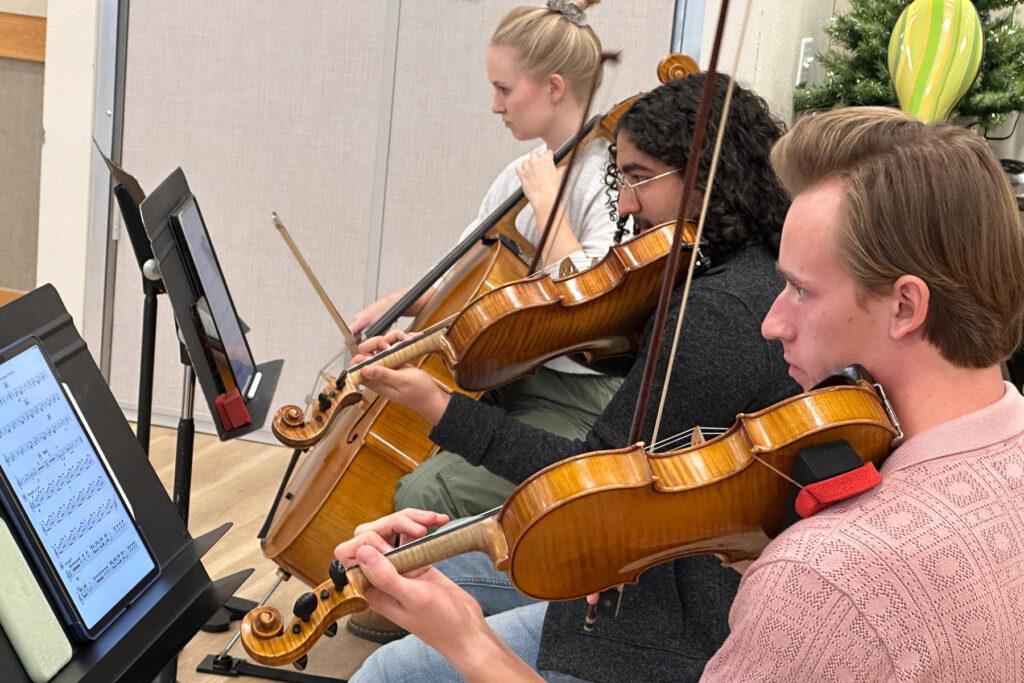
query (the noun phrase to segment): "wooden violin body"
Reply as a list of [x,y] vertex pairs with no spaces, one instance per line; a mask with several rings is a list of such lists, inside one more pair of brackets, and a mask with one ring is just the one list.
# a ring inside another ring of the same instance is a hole
[[[500,508],[406,545],[387,554],[400,572],[409,571],[461,553],[484,551],[522,593],[541,600],[568,600],[634,581],[652,566],[687,555],[716,554],[732,562],[756,558],[769,540],[779,533],[792,487],[778,472],[789,475],[797,452],[828,441],[845,439],[865,461],[880,465],[902,433],[874,387],[863,379],[853,386],[834,386],[795,396],[755,413],[738,415],[736,424],[724,434],[698,445],[656,454],[646,453],[642,446],[582,454],[547,467],[520,485]],[[340,617],[365,608],[365,580],[355,567],[348,569],[348,586],[332,580],[317,587],[316,618],[307,623],[295,618],[287,627],[275,607],[260,607],[246,615],[242,627],[242,645],[257,662],[283,664],[303,656],[326,627]]]
[[898,433],[871,386],[865,382],[857,386],[826,388],[795,396],[756,413],[740,415],[729,432],[697,446],[655,454],[647,453],[640,446],[577,456],[548,467],[521,484],[508,498],[498,519],[509,540],[509,579],[523,592],[538,599],[555,600],[578,597],[624,583],[635,582],[644,569],[684,555],[715,554],[734,562],[756,558],[768,541],[779,533],[793,486],[757,458],[788,475],[798,452],[812,445],[843,439],[849,442],[865,462],[881,465]]
[[[551,359],[574,353],[582,353],[588,361],[628,352],[635,347],[655,305],[672,242],[674,222],[654,227],[624,243],[616,245],[593,267],[562,279],[544,275],[506,284],[478,298],[456,317],[446,334],[451,362],[459,385],[471,390],[487,390],[500,386],[537,369]],[[691,245],[695,227],[688,223],[683,234]]]

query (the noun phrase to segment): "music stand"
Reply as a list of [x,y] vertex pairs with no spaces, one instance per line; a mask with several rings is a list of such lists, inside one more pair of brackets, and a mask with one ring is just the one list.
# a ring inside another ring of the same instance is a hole
[[[160,269],[160,274],[172,306],[182,347],[181,359],[184,369],[184,383],[174,493],[183,517],[187,520],[192,450],[194,387],[197,380],[208,405],[220,440],[226,440],[256,431],[265,422],[283,363],[277,360],[250,367],[254,391],[247,385],[232,388],[226,385],[234,376],[234,361],[228,357],[229,349],[211,350],[211,344],[226,347],[229,333],[239,340],[250,361],[252,357],[244,337],[244,328],[234,312],[234,307],[210,242],[206,268],[202,264],[203,255],[193,255],[174,225],[176,212],[187,202],[199,209],[179,167],[140,206],[143,225]],[[198,319],[203,312],[196,307],[199,300],[214,294],[203,289],[211,287],[211,282],[221,288],[231,315],[229,319],[214,320],[218,327],[203,329],[210,322]],[[231,390],[240,397],[248,421],[243,423],[226,421],[223,407],[217,404]],[[205,224],[197,226],[206,235]]]
[[149,451],[155,347],[158,301],[158,295],[165,293],[157,262],[154,258],[151,246],[143,226],[140,205],[146,196],[137,180],[104,154],[97,144],[96,149],[107,166],[114,181],[113,193],[119,207],[142,277],[144,301],[140,355],[140,367],[139,388],[136,419],[136,436],[148,456]]
[[[129,680],[148,680],[158,675],[229,595],[233,594],[253,570],[246,569],[212,583],[200,559],[230,527],[228,523],[193,540],[135,437],[53,285],[45,285],[0,309],[0,348],[33,335],[39,339],[63,381],[68,385],[132,507],[162,571],[157,580],[95,640],[87,644],[73,643],[73,658],[52,680],[56,683]],[[6,636],[0,631],[0,668],[6,681],[30,681]]]

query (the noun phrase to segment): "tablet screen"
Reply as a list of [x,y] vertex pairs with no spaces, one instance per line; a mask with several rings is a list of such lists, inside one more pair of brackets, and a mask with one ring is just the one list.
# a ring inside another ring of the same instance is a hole
[[8,486],[28,522],[86,629],[92,629],[138,587],[155,569],[155,563],[104,464],[38,345],[33,344],[0,363],[0,466]]
[[205,300],[197,303],[200,314],[206,313],[211,320],[201,320],[213,353],[226,356],[240,392],[244,397],[256,371],[255,363],[240,325],[222,273],[194,197],[189,197],[174,215],[179,225],[186,242]]

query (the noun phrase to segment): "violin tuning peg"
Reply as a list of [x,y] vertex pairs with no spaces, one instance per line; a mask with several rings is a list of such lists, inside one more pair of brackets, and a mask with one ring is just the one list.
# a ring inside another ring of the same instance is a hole
[[334,622],[325,630],[324,635],[331,638],[337,634],[338,628],[338,623]]
[[325,393],[321,392],[317,397],[319,408],[321,412],[326,412],[331,406],[331,400]]
[[304,622],[308,622],[311,616],[318,606],[317,596],[308,592],[301,595],[297,598],[293,608],[293,614],[299,619]]
[[333,583],[335,590],[341,592],[348,583],[348,579],[344,567],[340,561],[334,558],[329,565],[329,575]]
[[301,671],[305,670],[308,663],[308,655],[304,655],[292,663],[297,670]]

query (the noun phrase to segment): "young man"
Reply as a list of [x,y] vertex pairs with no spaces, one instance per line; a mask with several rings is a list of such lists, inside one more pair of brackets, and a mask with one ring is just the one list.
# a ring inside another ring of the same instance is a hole
[[1024,642],[1019,631],[1024,599],[1024,399],[1001,376],[999,364],[1018,347],[1024,320],[1024,235],[1006,177],[982,137],[947,124],[924,125],[893,110],[866,107],[803,118],[772,152],[773,165],[794,198],[784,229],[778,267],[788,282],[763,324],[765,337],[782,340],[791,375],[807,389],[836,367],[858,361],[885,387],[907,439],[884,463],[879,487],[797,524],[782,534],[746,572],[730,618],[732,634],[706,671],[711,680],[1021,680],[1024,675]]
[[[783,284],[775,270],[775,247],[788,202],[768,164],[769,149],[782,132],[761,98],[742,88],[735,89],[702,249],[712,266],[694,280],[670,384],[660,438],[678,434],[695,426],[728,427],[740,412],[761,409],[797,391],[787,376],[780,346],[760,337],[760,323]],[[601,618],[590,633],[583,631],[585,601],[527,605],[489,618],[501,636],[537,669],[590,680],[640,677],[651,680],[695,680],[727,635],[726,617],[740,577],[710,556],[687,558],[646,571],[638,585],[626,587],[617,618]],[[442,392],[419,369],[365,369],[362,377],[368,386],[385,397],[410,404],[436,424],[431,436],[440,446],[517,484],[547,465],[576,454],[626,446],[646,355],[647,329],[640,353],[622,386],[584,440],[569,440],[520,423],[496,407]],[[675,219],[682,190],[682,173],[705,76],[696,75],[661,86],[641,99],[620,119],[615,160],[624,177],[617,208],[641,229]],[[411,678],[435,679],[456,673],[434,652],[415,639],[408,638],[377,651],[360,672],[367,680]],[[682,292],[675,292],[643,437],[649,443]],[[490,585],[508,581],[488,566],[467,569],[461,557],[457,567],[446,563],[445,572],[462,583]],[[367,528],[358,540],[383,546],[391,524],[407,524],[409,519],[399,514]],[[473,590],[488,615],[506,609],[510,603]],[[717,103],[710,118],[716,125],[727,82],[724,76],[718,78]],[[342,545],[338,556],[351,563],[354,544]],[[364,352],[383,349],[385,340],[366,341]],[[710,146],[702,158],[702,179],[706,178],[711,156]],[[435,524],[437,517],[419,517],[420,523]],[[713,124],[707,138],[713,141],[717,126]]]

